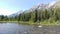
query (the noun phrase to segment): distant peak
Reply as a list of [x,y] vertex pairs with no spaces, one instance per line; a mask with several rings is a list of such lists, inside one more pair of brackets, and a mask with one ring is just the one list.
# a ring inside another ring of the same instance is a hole
[[30,11],[34,11],[36,9],[49,9],[57,7],[60,7],[60,1],[53,1],[47,4],[42,3],[38,3],[38,4],[33,6],[30,10]]
[[45,8],[47,4],[45,4],[41,3],[43,4],[38,4],[32,7],[31,9],[33,10],[38,9]]

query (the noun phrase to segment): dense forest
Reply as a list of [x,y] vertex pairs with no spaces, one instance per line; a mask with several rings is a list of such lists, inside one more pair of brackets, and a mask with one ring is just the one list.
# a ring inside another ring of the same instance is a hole
[[31,12],[27,13],[23,13],[18,16],[20,18],[17,20],[22,21],[31,21],[35,22],[40,21],[38,22],[46,20],[51,22],[55,21],[60,20],[60,8],[56,8],[54,9],[45,9],[39,10],[37,9]]
[[18,21],[29,22],[33,22],[33,23],[37,22],[41,23],[39,22],[44,22],[49,23],[47,22],[52,23],[60,21],[60,8],[57,8],[53,9],[39,9],[41,10],[37,9],[36,9],[33,11],[25,13],[24,12],[18,15],[19,16],[11,17],[0,15],[0,21]]

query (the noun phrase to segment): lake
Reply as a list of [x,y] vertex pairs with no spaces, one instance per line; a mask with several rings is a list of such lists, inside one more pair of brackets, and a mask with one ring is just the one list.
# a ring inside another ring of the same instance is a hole
[[44,26],[40,27],[33,25],[35,26],[29,25],[24,25],[12,23],[3,23],[1,24],[0,25],[0,34],[60,34],[60,26],[54,26],[52,25],[48,26]]

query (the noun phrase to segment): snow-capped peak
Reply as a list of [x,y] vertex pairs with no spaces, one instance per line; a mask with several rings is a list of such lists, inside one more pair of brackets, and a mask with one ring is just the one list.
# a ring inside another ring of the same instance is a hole
[[48,6],[48,8],[49,8],[55,4],[57,2],[55,1],[51,2]]
[[38,4],[33,6],[31,9],[32,10],[44,8],[48,5],[46,4],[41,3],[43,4]]

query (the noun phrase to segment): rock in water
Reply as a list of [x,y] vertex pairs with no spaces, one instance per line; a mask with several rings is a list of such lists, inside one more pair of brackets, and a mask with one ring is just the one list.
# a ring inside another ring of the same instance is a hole
[[43,26],[40,26],[42,25],[38,26],[39,28]]

